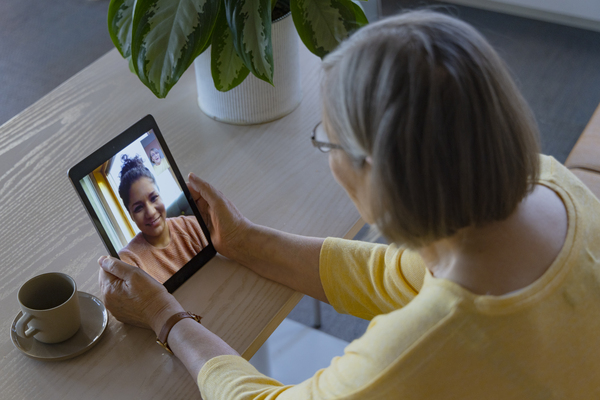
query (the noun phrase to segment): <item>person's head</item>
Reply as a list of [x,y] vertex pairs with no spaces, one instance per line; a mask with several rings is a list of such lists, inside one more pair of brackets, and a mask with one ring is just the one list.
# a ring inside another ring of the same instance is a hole
[[160,151],[156,148],[151,148],[149,153],[150,155],[150,159],[153,165],[160,165],[161,163],[161,158]]
[[[539,172],[539,148],[537,127],[531,112],[512,80],[503,62],[489,44],[474,28],[454,18],[431,11],[413,11],[389,18],[361,29],[323,60],[324,76],[322,92],[324,104],[324,126],[331,140],[340,144],[343,149],[330,152],[330,165],[335,176],[351,195],[362,215],[392,241],[417,248],[452,235],[462,228],[480,226],[507,218],[532,189]],[[368,193],[351,193],[359,189]]]
[[141,157],[137,156],[130,158],[126,155],[122,155],[122,160],[123,164],[120,172],[120,176],[119,194],[131,217],[143,234],[150,237],[157,237],[161,235],[166,226],[166,209],[162,201],[157,184],[153,175],[144,165]]

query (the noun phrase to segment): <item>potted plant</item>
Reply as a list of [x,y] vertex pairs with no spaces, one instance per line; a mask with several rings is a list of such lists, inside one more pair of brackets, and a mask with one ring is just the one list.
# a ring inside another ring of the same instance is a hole
[[220,92],[228,92],[244,82],[250,74],[271,86],[277,84],[274,80],[275,68],[272,38],[272,18],[274,14],[285,14],[289,10],[298,35],[309,50],[319,57],[323,57],[335,48],[340,42],[368,22],[360,6],[352,0],[111,0],[108,15],[108,23],[111,39],[123,57],[129,60],[130,69],[158,98],[164,98],[195,59],[203,53],[210,54],[210,72],[214,86]]

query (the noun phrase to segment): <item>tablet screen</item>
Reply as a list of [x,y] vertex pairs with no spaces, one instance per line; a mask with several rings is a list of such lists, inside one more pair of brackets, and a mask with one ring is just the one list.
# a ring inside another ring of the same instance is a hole
[[[70,170],[69,175],[109,252],[127,263],[141,268],[172,291],[182,283],[214,254],[207,229],[153,119],[146,117]],[[200,256],[206,248],[205,256]]]

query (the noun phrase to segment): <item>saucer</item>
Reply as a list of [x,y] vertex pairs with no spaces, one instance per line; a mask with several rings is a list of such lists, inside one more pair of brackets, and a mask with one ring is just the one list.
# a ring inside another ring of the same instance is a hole
[[62,342],[54,344],[46,344],[38,341],[33,338],[23,338],[17,335],[16,330],[16,324],[23,312],[19,312],[12,324],[10,334],[12,342],[14,346],[28,356],[35,359],[47,361],[56,361],[69,359],[85,352],[94,346],[99,340],[107,327],[108,321],[108,313],[103,303],[96,297],[90,294],[78,291],[81,317],[81,327],[74,336]]

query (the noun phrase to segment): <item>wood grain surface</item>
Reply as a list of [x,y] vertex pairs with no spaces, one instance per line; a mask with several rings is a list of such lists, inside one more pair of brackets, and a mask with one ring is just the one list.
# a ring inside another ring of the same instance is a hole
[[[177,360],[156,345],[151,331],[123,325],[111,318],[107,332],[94,349],[71,360],[52,363],[30,359],[13,347],[9,335],[10,325],[18,312],[17,291],[25,281],[43,272],[60,271],[74,276],[80,290],[99,296],[97,259],[106,252],[67,177],[67,169],[147,114],[154,116],[184,176],[192,171],[212,183],[234,202],[245,215],[255,222],[293,233],[317,236],[343,236],[355,225],[359,216],[350,200],[334,180],[329,170],[327,156],[312,147],[310,141],[311,130],[321,117],[319,60],[301,46],[304,98],[299,108],[285,118],[266,124],[242,127],[219,123],[206,117],[198,108],[193,69],[186,73],[164,101],[155,98],[128,69],[127,64],[114,49],[0,128],[0,333],[0,399],[200,399],[195,381]],[[246,357],[250,357],[302,296],[287,288],[258,276],[230,260],[217,256],[174,293],[185,308],[203,316],[203,323]]]

